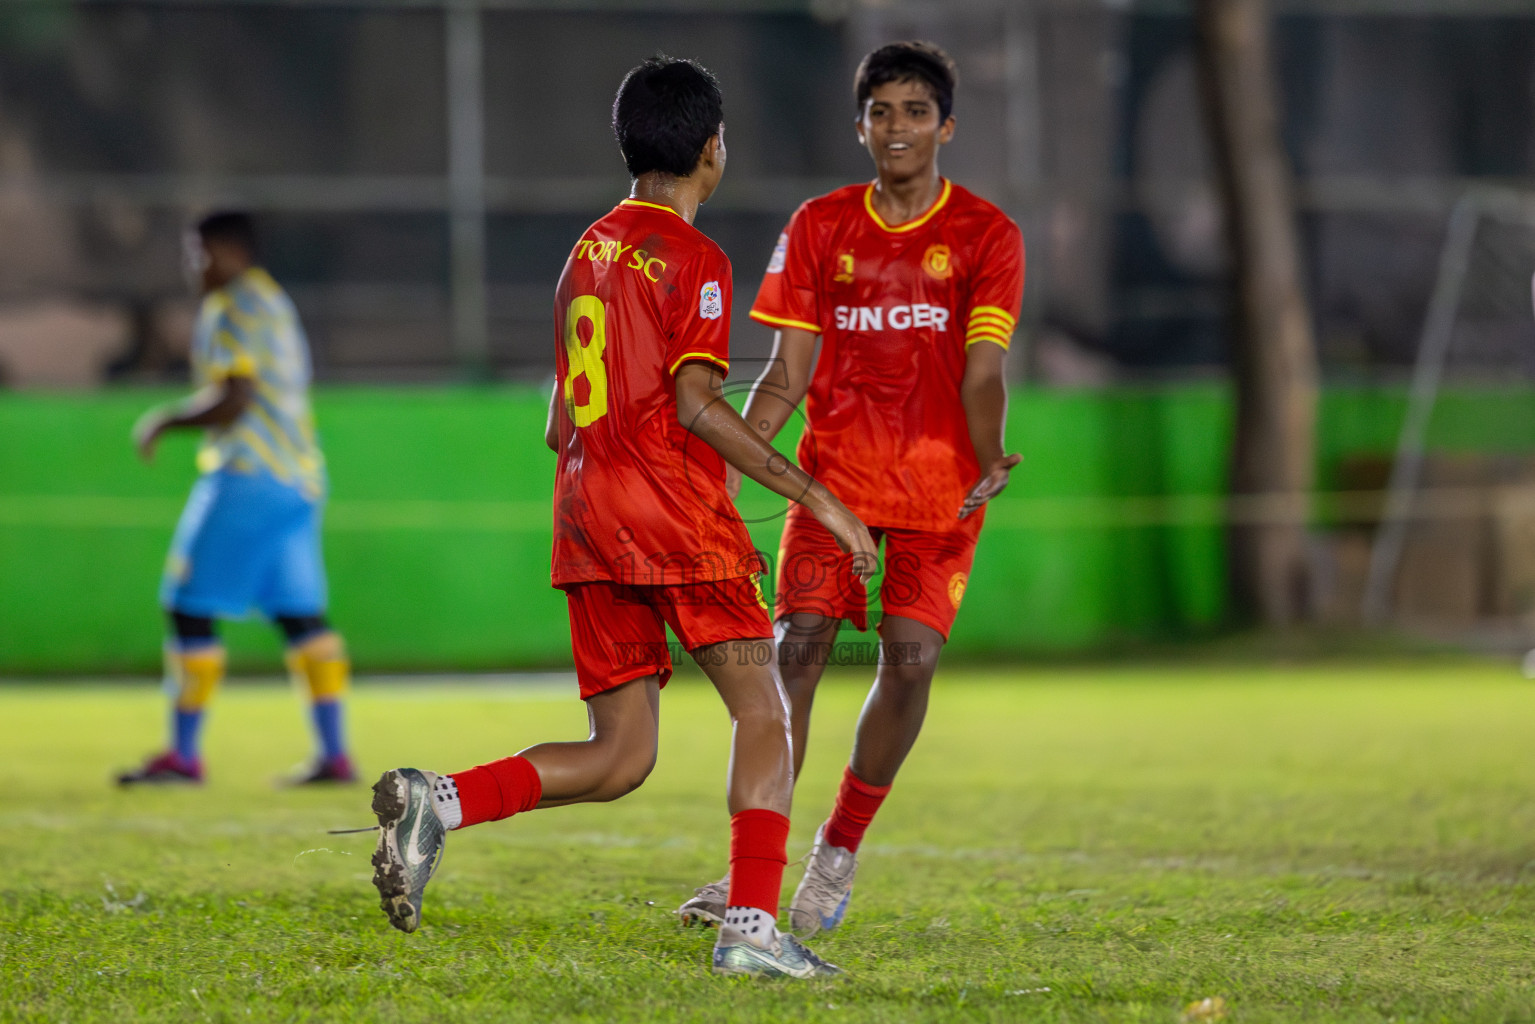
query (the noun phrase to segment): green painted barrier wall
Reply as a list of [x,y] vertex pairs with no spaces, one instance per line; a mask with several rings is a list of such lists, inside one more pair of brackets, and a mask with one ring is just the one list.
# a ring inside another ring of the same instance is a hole
[[[569,640],[563,597],[547,585],[552,456],[541,444],[545,397],[530,388],[489,389],[327,389],[316,400],[333,486],[324,533],[334,615],[363,670],[482,669],[566,665]],[[992,505],[951,651],[978,656],[1080,650],[1124,639],[1187,635],[1217,627],[1225,617],[1223,544],[1218,511],[1231,418],[1225,389],[1205,385],[1101,392],[1018,392],[1011,406],[1008,443],[1026,456],[1008,492]],[[155,601],[160,566],[193,472],[191,435],[168,438],[154,467],[137,462],[126,437],[139,411],[167,394],[117,391],[83,395],[0,394],[0,672],[154,672],[163,624]],[[1535,392],[1511,390],[1456,391],[1443,397],[1432,425],[1437,449],[1502,452],[1535,450]],[[1390,452],[1404,407],[1400,390],[1330,390],[1322,404],[1319,458],[1323,487],[1349,453]],[[280,646],[265,624],[241,622],[226,630],[236,666],[272,668]],[[750,485],[740,504],[761,550],[776,554],[781,503]]]

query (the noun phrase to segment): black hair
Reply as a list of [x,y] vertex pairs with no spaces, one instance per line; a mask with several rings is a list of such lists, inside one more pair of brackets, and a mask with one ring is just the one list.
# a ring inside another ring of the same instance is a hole
[[253,258],[257,253],[257,238],[253,220],[249,214],[241,211],[219,211],[203,217],[196,225],[196,229],[203,242],[217,242],[237,245]]
[[939,108],[940,123],[952,114],[954,92],[959,74],[953,61],[939,46],[924,41],[907,41],[888,44],[873,51],[862,59],[855,75],[855,97],[858,110],[862,111],[874,88],[888,83],[918,81],[930,89]]
[[706,68],[691,60],[656,55],[631,70],[621,83],[613,105],[612,126],[631,177],[636,177],[654,170],[681,177],[691,174],[708,139],[717,133],[723,118],[722,94],[717,80]]

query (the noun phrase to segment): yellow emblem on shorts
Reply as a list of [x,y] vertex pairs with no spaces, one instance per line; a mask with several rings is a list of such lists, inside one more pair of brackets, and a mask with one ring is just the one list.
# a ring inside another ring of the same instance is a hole
[[929,247],[923,256],[922,263],[923,270],[931,277],[938,280],[945,280],[952,275],[951,251],[946,245],[936,244]]
[[951,578],[948,584],[948,596],[954,608],[958,610],[967,586],[967,574],[961,573],[955,573]]

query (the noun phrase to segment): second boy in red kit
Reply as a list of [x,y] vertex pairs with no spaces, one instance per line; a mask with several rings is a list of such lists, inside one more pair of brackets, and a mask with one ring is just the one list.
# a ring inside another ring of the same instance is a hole
[[[854,747],[831,815],[818,831],[805,874],[789,908],[790,925],[801,938],[838,926],[849,904],[860,842],[921,730],[934,671],[965,592],[987,501],[1002,491],[1020,456],[1007,454],[1002,441],[1007,399],[1002,367],[1021,304],[1025,256],[1019,228],[996,207],[938,174],[937,153],[953,136],[954,65],[940,49],[925,43],[895,43],[868,54],[856,74],[857,135],[874,162],[877,178],[807,201],[794,214],[771,256],[751,317],[777,330],[773,360],[754,388],[742,417],[767,440],[773,438],[803,399],[807,424],[798,457],[808,472],[842,498],[885,544],[879,631],[882,643],[903,655],[883,659],[859,720]],[[804,758],[814,693],[842,619],[866,629],[865,593],[846,579],[846,562],[832,536],[799,508],[790,508],[781,545],[775,614],[784,684],[791,701],[796,780]],[[678,910],[684,920],[719,921],[729,878],[702,888]]]

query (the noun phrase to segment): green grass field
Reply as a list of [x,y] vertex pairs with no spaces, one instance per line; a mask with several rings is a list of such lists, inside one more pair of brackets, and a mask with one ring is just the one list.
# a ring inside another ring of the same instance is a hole
[[[1507,666],[1443,662],[1387,668],[1064,668],[943,672],[926,732],[868,839],[848,923],[816,945],[850,977],[834,983],[762,983],[714,978],[707,972],[709,934],[678,929],[670,910],[724,866],[726,718],[706,683],[682,677],[664,694],[661,764],[643,789],[616,804],[543,811],[453,835],[416,935],[389,930],[368,881],[372,836],[325,836],[326,827],[369,824],[366,788],[278,793],[269,780],[303,756],[308,745],[297,700],[279,685],[234,685],[218,698],[208,737],[209,785],[199,790],[117,792],[106,785],[109,770],[130,764],[157,742],[164,708],[150,686],[17,685],[0,688],[7,766],[0,831],[0,1019],[52,1021],[932,1020],[1175,1021],[1192,1000],[1221,996],[1233,1021],[1479,1021],[1535,1019],[1535,689]],[[574,696],[551,686],[362,684],[352,718],[361,762],[371,771],[402,763],[452,770],[506,754],[534,740],[582,736],[585,716]],[[828,807],[863,692],[861,672],[825,683],[790,847],[797,857]]]

